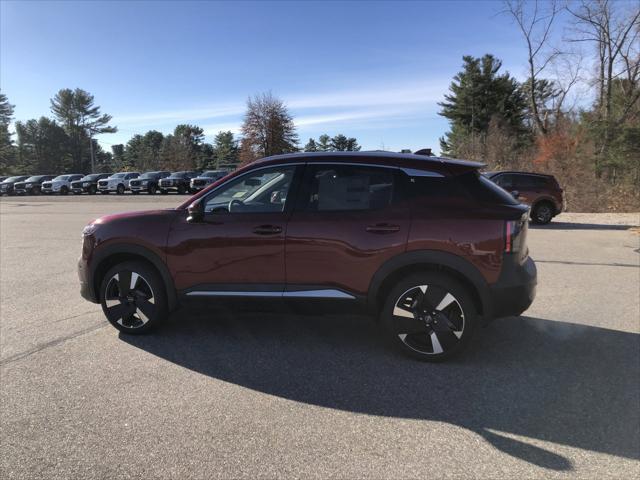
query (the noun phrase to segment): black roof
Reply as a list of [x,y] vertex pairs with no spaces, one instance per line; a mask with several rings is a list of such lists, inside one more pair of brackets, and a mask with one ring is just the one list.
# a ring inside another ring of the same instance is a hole
[[299,152],[286,154],[276,155],[257,160],[256,162],[302,158],[306,161],[322,161],[329,157],[333,159],[338,158],[343,158],[346,160],[350,158],[370,158],[394,160],[402,160],[414,162],[430,162],[443,164],[456,165],[474,168],[481,168],[487,165],[483,163],[459,159],[453,159],[444,157],[428,156],[410,153],[400,153],[384,151],[333,151],[331,152]]
[[498,174],[509,174],[528,175],[544,177],[549,177],[553,178],[553,175],[549,174],[545,174],[534,172],[521,171],[509,170],[506,170],[502,171],[493,171],[483,172],[487,175],[490,176],[494,176]]

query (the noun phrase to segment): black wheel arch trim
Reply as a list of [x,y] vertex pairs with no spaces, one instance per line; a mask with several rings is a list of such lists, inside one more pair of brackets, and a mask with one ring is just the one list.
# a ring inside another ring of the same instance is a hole
[[379,293],[386,279],[395,273],[409,267],[416,267],[423,264],[425,269],[434,268],[443,268],[453,271],[462,277],[475,288],[482,312],[477,314],[485,319],[491,318],[493,314],[493,307],[491,299],[491,293],[489,285],[478,269],[466,259],[451,253],[435,250],[417,250],[402,253],[390,259],[383,264],[374,275],[370,283],[367,298],[367,307],[372,311],[379,311],[378,298]]
[[90,283],[93,290],[95,298],[99,302],[98,286],[96,275],[102,264],[110,258],[116,255],[130,255],[142,257],[154,266],[160,274],[162,280],[167,294],[167,302],[170,311],[175,309],[178,304],[176,289],[173,280],[165,263],[160,256],[143,246],[133,244],[121,243],[107,246],[94,252],[91,264],[90,277]]

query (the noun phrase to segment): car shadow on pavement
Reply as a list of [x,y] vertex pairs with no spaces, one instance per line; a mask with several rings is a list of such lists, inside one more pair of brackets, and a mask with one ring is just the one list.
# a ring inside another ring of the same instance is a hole
[[371,318],[354,315],[299,315],[295,313],[263,313],[218,309],[207,314],[179,311],[165,327],[149,336],[120,336],[123,341],[157,356],[205,375],[282,398],[324,407],[371,415],[447,422],[474,431],[500,451],[539,466],[555,470],[572,470],[572,461],[539,445],[542,441],[640,460],[640,381],[640,335],[556,321],[525,317],[499,319],[479,330],[467,353],[448,363],[431,364],[414,361],[390,349]]
[[557,221],[553,221],[545,225],[538,225],[531,223],[529,228],[548,230],[627,230],[638,226],[636,225],[620,225],[585,223],[561,222]]

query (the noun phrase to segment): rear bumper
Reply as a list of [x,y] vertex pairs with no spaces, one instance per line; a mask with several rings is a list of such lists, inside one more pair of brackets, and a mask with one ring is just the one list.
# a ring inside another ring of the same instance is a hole
[[502,271],[498,280],[495,284],[489,286],[489,293],[492,305],[492,318],[508,316],[515,316],[519,315],[529,308],[535,298],[537,281],[537,270],[534,262],[529,256],[521,265],[514,255],[504,254],[504,258]]

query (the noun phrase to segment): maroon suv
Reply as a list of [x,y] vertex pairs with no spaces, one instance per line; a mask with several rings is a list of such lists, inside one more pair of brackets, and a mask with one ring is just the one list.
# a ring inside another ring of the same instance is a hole
[[483,164],[416,155],[379,152],[291,154],[262,159],[223,178],[175,209],[116,214],[99,218],[85,228],[79,271],[82,296],[101,305],[110,323],[125,333],[144,333],[161,322],[179,305],[194,300],[218,302],[238,297],[311,302],[337,301],[343,305],[358,305],[377,315],[388,331],[390,340],[405,352],[422,359],[441,360],[466,346],[477,323],[499,316],[518,315],[529,307],[535,295],[536,269],[526,246],[529,210],[505,191],[478,173]]
[[557,180],[551,175],[540,174],[527,172],[505,171],[500,172],[489,172],[485,175],[505,190],[512,192],[517,199],[531,207],[531,220],[537,224],[548,224],[553,218],[564,210],[564,193]]

